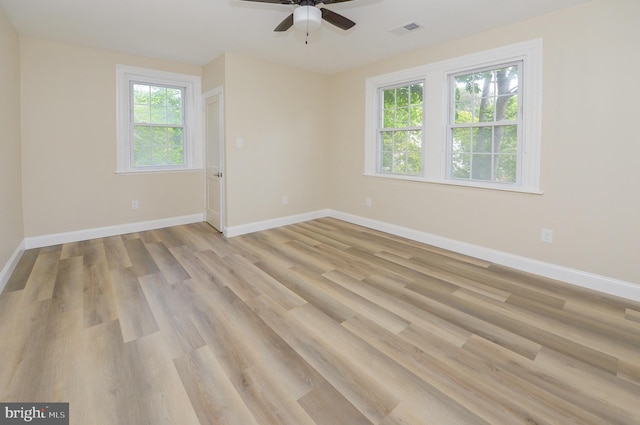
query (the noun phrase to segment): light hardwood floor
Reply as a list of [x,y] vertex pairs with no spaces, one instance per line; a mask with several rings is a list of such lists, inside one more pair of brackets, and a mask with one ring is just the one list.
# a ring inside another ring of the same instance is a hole
[[640,304],[599,294],[331,219],[321,219],[226,240],[203,223],[26,251],[0,298],[0,401],[70,401],[71,425],[236,424],[240,425],[501,424],[640,424]]

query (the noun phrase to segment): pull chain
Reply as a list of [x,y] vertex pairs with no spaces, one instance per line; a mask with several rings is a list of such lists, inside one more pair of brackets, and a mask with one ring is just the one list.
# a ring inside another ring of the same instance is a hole
[[307,25],[306,32],[305,45],[308,45],[309,31],[309,10],[307,10]]

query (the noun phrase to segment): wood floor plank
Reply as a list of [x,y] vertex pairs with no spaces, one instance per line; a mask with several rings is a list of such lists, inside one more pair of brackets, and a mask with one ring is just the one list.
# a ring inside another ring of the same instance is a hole
[[[482,336],[529,359],[534,359],[542,346],[537,342],[504,328],[503,323],[506,318],[493,316],[490,310],[479,311],[475,309],[469,310],[466,305],[453,294],[444,294],[440,291],[434,292],[428,287],[423,285],[417,286],[409,284],[399,297],[420,308],[425,309],[453,324],[474,334]],[[494,317],[494,321],[488,321],[486,316]]]
[[23,296],[26,302],[33,302],[46,300],[51,298],[54,290],[56,276],[59,264],[60,256],[60,250],[56,250],[49,252],[40,252],[37,258],[24,288],[24,292]]
[[114,294],[114,298],[122,333],[123,341],[128,342],[138,339],[145,335],[158,331],[159,329],[150,307],[139,283],[138,279],[130,268],[111,270],[111,278]]
[[[638,388],[630,387],[621,380],[617,388],[627,387],[627,397],[635,397],[636,401],[632,404],[626,405],[626,410],[636,410],[629,417],[623,412],[619,412],[609,404],[591,393],[589,389],[576,383],[578,381],[571,379],[566,381],[556,376],[555,371],[541,367],[538,363],[517,357],[503,348],[483,338],[473,336],[463,348],[489,361],[496,366],[504,369],[524,378],[538,387],[559,397],[581,408],[585,412],[600,417],[602,422],[614,424],[635,424],[640,416],[640,410],[637,403]],[[607,376],[606,380],[611,379],[609,374],[599,375],[601,377]]]
[[84,326],[89,327],[108,322],[117,319],[117,310],[110,276],[106,260],[91,260],[91,264],[84,263],[83,284],[83,308]]
[[[560,402],[550,395],[536,389],[525,381],[502,371],[493,369],[489,363],[464,352],[459,355],[452,355],[453,348],[445,341],[435,336],[408,330],[399,335],[392,334],[382,329],[376,329],[376,325],[363,318],[355,317],[342,325],[359,335],[382,352],[395,359],[407,369],[421,377],[489,423],[496,424],[537,424],[572,423],[577,424],[598,423],[591,417],[575,417],[573,421],[553,408]],[[514,388],[522,388],[528,395],[522,398],[519,393],[503,394],[500,390],[505,383]],[[465,382],[464,390],[460,388],[459,382]]]
[[51,309],[51,314],[57,314],[76,309],[82,309],[83,305],[83,301],[84,287],[83,283],[84,279],[83,257],[71,257],[60,260],[55,281],[55,284],[52,296]]
[[248,409],[211,352],[207,347],[203,347],[190,353],[184,355],[174,360],[177,370],[201,425],[255,425],[259,424]]
[[[373,389],[381,386],[375,384],[368,376],[359,374],[352,370],[351,365],[355,359],[349,359],[348,357],[332,351],[330,345],[314,334],[302,329],[307,329],[303,321],[290,316],[290,313],[272,314],[277,309],[271,308],[260,308],[260,317],[267,322],[270,326],[351,403],[366,417],[373,423],[379,423],[398,403],[399,399],[386,388],[379,391]],[[252,299],[253,304],[264,300],[259,298]],[[308,326],[314,326],[316,321],[312,321]],[[334,322],[329,318],[325,316],[326,320]],[[262,306],[269,306],[269,304],[262,304]]]
[[172,254],[162,242],[158,242],[145,245],[151,256],[168,283],[177,283],[191,278],[188,272],[184,269],[180,263]]
[[69,401],[72,425],[132,424],[355,425],[515,425],[637,425],[640,421],[640,303],[587,290],[331,218],[323,218],[228,239],[204,222],[25,251],[0,298],[0,401]]
[[162,274],[140,276],[139,281],[156,323],[159,329],[165,338],[175,356],[186,353],[206,345],[204,340],[193,323],[188,313],[190,308],[185,302],[186,298],[182,284],[169,284],[164,278]]
[[102,239],[103,240],[107,262],[111,271],[118,268],[125,268],[132,267],[133,265],[124,244],[123,239],[119,236],[113,236]]
[[255,265],[275,279],[303,299],[312,304],[326,315],[339,323],[353,316],[354,312],[348,307],[343,304],[321,289],[321,285],[316,283],[325,279],[321,276],[313,276],[295,267],[283,269],[274,266],[269,262],[258,262]]
[[[142,373],[143,359],[135,356],[135,352],[131,350],[132,346],[125,345],[122,340],[119,322],[115,321],[105,322],[84,330],[80,361],[76,367],[79,372],[78,377],[86,386],[83,392],[75,395],[79,398],[70,399],[70,406],[78,424],[85,423],[92,423],[98,425],[120,423],[133,423],[145,425],[152,425],[143,404],[139,400],[141,392],[138,386],[139,377]],[[84,378],[79,378],[85,374],[89,374],[92,378],[91,383]]]
[[[351,332],[346,332],[344,327],[330,320],[324,320],[323,315],[309,304],[289,312],[290,322],[296,321],[308,329],[307,334],[312,335],[316,341],[315,348],[324,345],[326,352],[332,354],[336,361],[344,362],[354,378],[366,383],[368,391],[385,396],[387,409],[376,414],[385,413],[382,417],[374,416],[366,416],[374,423],[379,422],[395,408],[401,400],[414,402],[422,410],[426,422],[438,423],[445,420],[457,424],[480,424],[485,422],[458,403],[425,381],[413,379],[413,374],[408,370]],[[366,358],[368,363],[376,364],[375,371],[361,362],[352,359]],[[374,413],[369,409],[369,414]]]
[[158,273],[160,271],[157,265],[154,261],[144,243],[139,237],[134,239],[128,239],[124,241],[125,248],[132,263],[132,269],[135,275],[139,277]]
[[357,291],[351,291],[356,287],[361,286],[361,282],[342,272],[336,270],[321,275],[339,286],[332,286],[331,291],[331,295],[358,314],[368,318],[382,327],[394,333],[398,333],[407,328],[411,322],[397,314],[379,305],[373,301],[360,295]]
[[26,250],[21,256],[15,269],[7,281],[5,288],[3,289],[3,293],[24,289],[30,274],[37,259],[40,249],[34,249]]
[[327,383],[324,383],[299,399],[299,403],[314,420],[315,424],[320,425],[332,425],[342,423],[352,425],[373,425],[370,421],[340,394],[334,387]]
[[511,294],[509,292],[495,288],[487,284],[469,279],[420,262],[413,259],[408,259],[386,252],[378,252],[377,256],[397,263],[401,265],[412,269],[428,276],[434,277],[444,281],[469,290],[477,292],[482,295],[494,298],[499,301],[505,301]]

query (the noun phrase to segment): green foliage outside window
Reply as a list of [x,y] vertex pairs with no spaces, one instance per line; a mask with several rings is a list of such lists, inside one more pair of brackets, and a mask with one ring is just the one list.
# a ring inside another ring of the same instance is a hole
[[184,143],[183,90],[179,88],[150,85],[146,84],[134,83],[132,87],[133,95],[133,163],[135,167],[171,166],[184,164]]
[[411,84],[382,90],[383,103],[382,108],[382,129],[380,133],[380,147],[379,172],[408,175],[422,175],[422,154],[423,150],[422,143],[423,108],[423,83],[413,83]]
[[505,67],[453,77],[455,104],[451,140],[451,178],[511,183],[515,183],[517,179],[519,94],[518,89],[518,64]]

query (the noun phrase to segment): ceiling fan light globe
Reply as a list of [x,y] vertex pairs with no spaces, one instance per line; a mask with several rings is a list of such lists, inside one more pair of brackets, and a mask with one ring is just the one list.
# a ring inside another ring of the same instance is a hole
[[321,27],[322,13],[319,8],[312,6],[300,6],[294,10],[294,27],[297,29],[307,31],[312,31],[317,29]]

